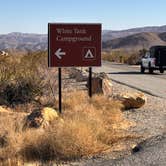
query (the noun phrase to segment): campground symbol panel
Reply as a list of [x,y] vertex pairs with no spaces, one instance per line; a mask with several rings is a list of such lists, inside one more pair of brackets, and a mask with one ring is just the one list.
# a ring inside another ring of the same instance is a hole
[[77,24],[49,23],[48,26],[48,63],[49,67],[65,67],[80,66],[84,67],[93,66],[101,66],[101,24]]
[[89,59],[94,60],[96,59],[96,53],[95,49],[96,51],[95,47],[90,47],[92,48],[84,48],[83,51],[83,56],[84,60],[91,60]]

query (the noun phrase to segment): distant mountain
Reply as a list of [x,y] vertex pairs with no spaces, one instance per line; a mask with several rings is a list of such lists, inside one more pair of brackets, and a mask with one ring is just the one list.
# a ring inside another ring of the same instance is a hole
[[109,30],[103,31],[102,40],[105,41],[106,41],[118,38],[124,37],[135,34],[145,32],[152,32],[159,33],[166,32],[166,25],[162,26],[159,26],[145,27],[136,28],[124,30],[114,31]]
[[[102,34],[103,48],[105,49],[109,49],[111,48],[115,49],[122,48],[129,49],[133,49],[137,48],[137,49],[145,47],[146,48],[150,47],[152,45],[165,45],[166,39],[166,25],[162,26],[158,26],[146,27],[136,28],[125,30],[115,31],[107,30],[103,30]],[[22,33],[15,32],[7,34],[3,35],[0,35],[0,50],[16,50],[25,52],[29,51],[46,50],[47,50],[47,35],[45,34],[34,34]]]
[[166,42],[166,32],[159,34],[159,36],[162,40]]
[[103,42],[103,49],[121,49],[132,50],[136,50],[146,48],[148,48],[154,45],[166,45],[166,32],[164,33],[157,33],[141,32],[143,33],[139,33],[131,35],[124,37],[119,38],[110,40],[108,41]]
[[4,35],[0,35],[0,50],[5,50],[12,49],[22,51],[29,51],[46,50],[47,48],[47,35],[39,34],[32,34],[22,33],[14,32]]

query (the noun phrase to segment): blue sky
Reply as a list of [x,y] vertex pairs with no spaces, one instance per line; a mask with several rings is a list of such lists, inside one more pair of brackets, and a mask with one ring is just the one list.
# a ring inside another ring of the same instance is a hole
[[0,0],[0,34],[15,32],[38,33],[47,33],[47,22],[93,22],[102,23],[103,29],[116,30],[125,29],[144,26],[152,26],[166,25],[166,0]]

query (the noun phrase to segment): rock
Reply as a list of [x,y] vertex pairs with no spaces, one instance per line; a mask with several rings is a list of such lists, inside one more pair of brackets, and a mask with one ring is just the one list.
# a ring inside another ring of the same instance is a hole
[[41,126],[43,122],[43,117],[41,113],[41,111],[36,110],[34,111],[26,117],[24,128],[37,128]]
[[111,96],[113,92],[113,85],[110,80],[111,79],[103,79],[102,81],[102,85],[103,89],[102,87],[103,93],[106,97],[107,96]]
[[81,69],[73,68],[72,67],[72,71],[70,73],[70,78],[73,78],[78,82],[88,81],[87,80],[88,77],[86,72]]
[[[99,73],[101,74],[96,74],[92,79],[92,94],[104,94],[104,95],[109,97],[110,96],[112,95],[113,91],[113,86],[110,80],[106,74],[104,73]],[[88,79],[87,86],[89,89],[89,81]]]
[[[98,77],[94,78],[92,78],[92,88],[91,86],[92,90],[92,94],[102,94],[103,93],[102,88],[102,79]],[[87,85],[88,89],[90,88],[89,85],[89,79],[88,81],[88,87]]]
[[146,96],[142,93],[124,93],[126,94],[122,94],[118,96],[118,98],[122,103],[123,104],[125,109],[139,108],[143,106],[146,102],[147,100]]
[[0,113],[6,113],[11,114],[15,112],[11,109],[5,106],[0,106]]
[[56,111],[52,108],[46,107],[41,110],[36,110],[34,111],[26,117],[26,121],[24,127],[25,128],[39,128],[41,126],[49,125],[51,122],[59,118],[57,111]]
[[132,149],[132,153],[135,153],[140,151],[141,150],[141,146],[139,145],[133,145]]
[[47,107],[46,107],[42,109],[41,112],[43,117],[45,121],[50,122],[58,118],[59,116],[57,112],[57,111],[54,110],[54,109]]
[[8,53],[2,50],[2,52],[0,49],[0,55],[3,56],[8,56]]

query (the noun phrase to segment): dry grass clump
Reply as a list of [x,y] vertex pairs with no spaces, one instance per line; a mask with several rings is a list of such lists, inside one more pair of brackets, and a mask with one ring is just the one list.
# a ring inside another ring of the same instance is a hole
[[22,131],[23,119],[25,116],[25,114],[19,113],[14,113],[9,111],[9,112],[0,113],[0,163],[5,163],[9,162],[6,160],[17,157],[18,153],[23,142],[22,141],[23,134]]
[[[119,141],[131,138],[133,137],[127,133],[127,129],[133,124],[124,119],[121,109],[122,105],[118,102],[111,99],[109,100],[103,96],[95,96],[90,100],[85,92],[75,92],[71,94],[65,96],[63,104],[64,104],[63,115],[62,114],[63,121],[56,121],[43,132],[32,137],[31,134],[27,136],[24,144],[21,149],[21,154],[28,160],[42,160],[46,161],[55,159],[58,160],[70,160],[77,159],[84,156],[90,156],[104,152],[110,150],[113,145]],[[122,128],[122,122],[126,126]]]

